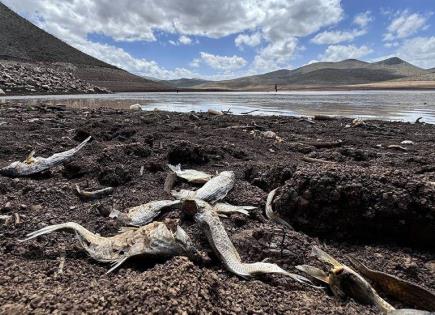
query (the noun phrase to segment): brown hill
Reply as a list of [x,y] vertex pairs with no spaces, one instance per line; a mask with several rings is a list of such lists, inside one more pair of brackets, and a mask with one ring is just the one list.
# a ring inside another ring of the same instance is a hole
[[320,62],[307,65],[294,70],[288,70],[284,69],[264,74],[223,81],[206,83],[191,87],[204,89],[217,88],[232,90],[254,90],[271,89],[276,83],[280,88],[287,89],[297,89],[306,87],[315,88],[323,88],[338,87],[344,85],[368,84],[378,82],[388,81],[413,76],[411,77],[426,75],[428,71],[417,67],[398,58],[390,58],[379,62],[373,63],[365,62],[353,59],[345,60],[338,62]]

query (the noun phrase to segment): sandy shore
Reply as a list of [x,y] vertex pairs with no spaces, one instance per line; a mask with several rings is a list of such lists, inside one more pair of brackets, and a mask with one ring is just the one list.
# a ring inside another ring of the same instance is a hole
[[[433,125],[372,121],[361,127],[345,128],[352,120],[317,121],[314,125],[293,117],[211,116],[206,113],[186,114],[159,112],[142,112],[105,108],[80,109],[40,104],[27,106],[5,103],[0,105],[0,167],[24,158],[32,150],[43,157],[71,148],[90,134],[94,139],[73,161],[41,176],[15,179],[0,176],[0,213],[14,218],[8,225],[0,225],[0,313],[45,313],[49,312],[88,313],[180,313],[347,314],[378,314],[377,308],[358,304],[352,300],[339,301],[326,291],[309,288],[282,276],[268,276],[247,282],[229,273],[215,256],[199,227],[188,217],[175,210],[166,212],[158,220],[178,220],[195,242],[196,246],[210,258],[207,263],[194,263],[182,257],[156,261],[142,258],[129,261],[114,274],[104,275],[110,266],[93,261],[82,249],[70,233],[56,233],[23,243],[17,242],[26,234],[49,224],[74,221],[101,235],[114,235],[122,225],[107,216],[112,209],[123,210],[149,201],[171,198],[162,190],[169,162],[212,173],[228,170],[236,171],[237,183],[225,200],[232,204],[258,206],[249,216],[237,215],[221,220],[244,261],[251,262],[267,259],[294,273],[294,266],[305,263],[320,266],[309,254],[313,245],[320,246],[345,263],[345,254],[352,254],[371,267],[417,283],[429,289],[435,289],[435,255],[430,234],[435,218],[435,180],[435,129]],[[274,206],[282,217],[294,225],[296,231],[288,231],[284,240],[281,228],[265,219],[263,211],[268,191],[280,187]],[[82,202],[74,192],[74,184],[90,190],[108,186],[116,187],[113,195],[96,201]],[[410,242],[407,226],[423,231],[420,238]],[[405,140],[414,141],[404,150],[387,147],[400,144]],[[311,210],[328,215],[322,223],[313,219],[315,215]],[[274,131],[280,138],[266,138],[261,132]],[[354,233],[351,220],[360,220],[360,229]],[[396,307],[413,307],[385,297]],[[192,188],[187,183],[177,182],[176,188]],[[329,162],[307,162],[304,156]],[[63,273],[58,272],[63,256],[64,262]],[[368,230],[365,235],[360,233],[364,226]]]

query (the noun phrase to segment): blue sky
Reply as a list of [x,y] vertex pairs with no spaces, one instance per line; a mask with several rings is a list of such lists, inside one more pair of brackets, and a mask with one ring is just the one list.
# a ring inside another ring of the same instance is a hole
[[140,75],[164,79],[184,77],[199,77],[207,79],[223,79],[268,72],[283,68],[291,69],[316,61],[337,61],[349,58],[374,61],[393,56],[398,56],[412,63],[425,68],[435,67],[435,0],[342,0],[134,0],[126,0],[115,2],[111,0],[0,0],[17,12],[47,31],[86,53]]

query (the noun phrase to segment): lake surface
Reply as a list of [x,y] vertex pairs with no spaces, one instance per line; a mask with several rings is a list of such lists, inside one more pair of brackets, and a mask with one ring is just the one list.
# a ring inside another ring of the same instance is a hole
[[118,108],[124,108],[137,103],[142,105],[144,110],[152,110],[156,108],[162,110],[184,112],[197,111],[195,112],[206,111],[210,108],[220,110],[226,110],[230,109],[232,113],[239,114],[255,110],[252,115],[276,115],[309,116],[318,114],[335,115],[365,119],[376,119],[414,122],[419,117],[423,117],[422,121],[429,123],[435,123],[435,91],[322,91],[304,92],[218,92],[146,93],[121,93],[106,95],[69,95],[0,97],[0,103],[13,100],[17,102],[28,104],[35,104],[42,101],[57,104],[66,104],[76,107],[94,107],[103,105]]

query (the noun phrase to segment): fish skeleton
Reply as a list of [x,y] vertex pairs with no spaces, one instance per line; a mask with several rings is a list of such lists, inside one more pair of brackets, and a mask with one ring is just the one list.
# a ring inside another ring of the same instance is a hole
[[376,305],[382,312],[387,313],[395,310],[396,309],[379,296],[373,287],[360,275],[348,267],[340,263],[331,256],[314,245],[312,252],[319,260],[332,266],[331,270],[328,274],[322,270],[312,266],[304,265],[296,266],[297,269],[306,273],[324,283],[328,285],[335,296],[343,299],[347,297],[351,297],[363,304]]
[[63,152],[54,154],[48,158],[38,157],[34,157],[35,151],[32,151],[24,162],[17,161],[10,164],[10,165],[0,169],[0,174],[5,176],[14,177],[27,176],[35,174],[40,173],[70,160],[74,157],[74,155],[78,152],[90,141],[91,137],[89,137],[80,144],[74,148]]
[[171,191],[172,196],[177,199],[198,199],[206,201],[210,203],[214,203],[225,198],[229,191],[234,187],[235,181],[235,173],[231,171],[224,171],[219,174],[211,179],[199,189],[195,191],[184,190],[176,191]]
[[216,254],[221,260],[229,271],[243,278],[250,278],[260,274],[266,274],[273,273],[288,276],[297,281],[303,283],[310,283],[310,281],[304,277],[286,271],[275,264],[262,262],[250,263],[243,263],[238,252],[229,237],[217,214],[213,209],[211,205],[201,200],[185,200],[183,204],[183,210],[193,215],[195,220],[202,228],[209,242]]
[[168,164],[168,166],[171,170],[173,172],[179,177],[191,183],[198,184],[204,184],[209,181],[212,177],[211,175],[204,172],[191,169],[183,170],[181,170],[181,165],[174,166],[170,164]]
[[291,230],[293,230],[293,228],[290,224],[280,217],[277,213],[273,211],[272,204],[272,203],[277,191],[277,189],[273,189],[268,195],[265,208],[266,217],[270,220],[282,225],[286,227]]
[[123,223],[128,225],[135,226],[142,226],[151,222],[161,213],[161,211],[167,208],[178,205],[182,202],[178,200],[163,200],[159,201],[154,201],[138,206],[128,209],[127,213],[123,213],[117,210],[112,210],[110,217],[112,218],[116,218]]
[[196,250],[188,235],[179,225],[176,230],[173,234],[163,222],[154,222],[141,228],[135,229],[131,228],[120,234],[110,237],[103,237],[91,232],[79,224],[72,222],[48,226],[37,231],[28,234],[24,241],[30,240],[39,236],[56,231],[65,230],[70,230],[74,231],[80,243],[92,258],[100,262],[109,263],[113,263],[112,267],[107,273],[111,272],[117,268],[131,257],[140,255],[151,256],[162,256],[167,257],[179,255],[185,255],[189,257],[196,258],[197,254]]

